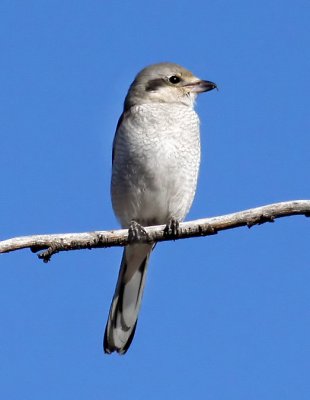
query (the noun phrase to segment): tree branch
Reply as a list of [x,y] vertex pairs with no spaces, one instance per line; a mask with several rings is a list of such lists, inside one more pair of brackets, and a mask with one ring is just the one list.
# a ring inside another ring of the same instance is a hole
[[[249,228],[255,225],[260,225],[266,222],[274,222],[275,219],[292,215],[301,215],[310,216],[310,200],[295,200],[267,205],[221,216],[180,223],[178,233],[175,235],[166,231],[164,225],[145,227],[147,235],[133,242],[146,243],[182,239],[193,237],[214,235],[220,231],[245,226]],[[54,234],[38,235],[18,237],[0,241],[0,253],[6,253],[26,248],[30,248],[32,252],[43,251],[37,256],[45,262],[48,262],[53,254],[63,251],[121,246],[126,246],[132,242],[128,236],[128,229],[113,231],[100,231],[80,233]]]

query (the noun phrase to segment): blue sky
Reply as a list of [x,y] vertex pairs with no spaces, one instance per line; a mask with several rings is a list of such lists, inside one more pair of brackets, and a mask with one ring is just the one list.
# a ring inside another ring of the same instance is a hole
[[[202,161],[198,191],[188,219],[218,215],[279,201],[309,198],[310,138],[309,98],[310,88],[309,1],[202,1],[110,2],[78,0],[74,2],[2,0],[0,7],[0,44],[1,48],[0,101],[1,238],[40,233],[79,232],[118,227],[110,205],[109,188],[112,140],[126,91],[136,73],[144,66],[161,60],[180,63],[202,78],[216,82],[220,89],[200,96],[197,106],[201,119]],[[310,399],[310,303],[309,220],[303,217],[291,217],[253,229],[239,228],[210,237],[159,244],[152,257],[142,309],[134,342],[125,357],[103,355],[102,337],[117,276],[122,251],[118,248],[73,252],[57,255],[46,266],[27,250],[0,256],[0,392],[3,399],[116,399],[201,398],[223,400]]]

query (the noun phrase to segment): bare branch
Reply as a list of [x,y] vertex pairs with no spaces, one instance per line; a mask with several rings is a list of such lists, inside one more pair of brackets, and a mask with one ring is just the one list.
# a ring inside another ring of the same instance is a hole
[[[180,223],[177,235],[168,233],[164,225],[145,227],[147,234],[138,241],[142,243],[182,239],[193,237],[214,235],[220,231],[245,226],[250,227],[268,222],[274,222],[275,219],[292,215],[301,215],[310,216],[310,200],[297,200],[292,201],[277,203],[220,216],[192,221]],[[26,248],[30,248],[32,252],[43,251],[37,256],[45,262],[48,262],[53,254],[63,251],[121,246],[125,246],[132,242],[128,236],[128,229],[112,231],[101,231],[78,233],[36,235],[19,237],[6,240],[0,242],[0,253],[6,253]]]

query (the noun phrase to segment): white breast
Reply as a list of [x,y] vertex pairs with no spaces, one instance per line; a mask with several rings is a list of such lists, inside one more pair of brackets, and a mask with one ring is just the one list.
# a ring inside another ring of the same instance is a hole
[[148,104],[133,107],[126,113],[116,133],[114,144],[114,157],[111,186],[112,202],[114,210],[123,227],[127,227],[131,220],[135,220],[145,226],[155,224],[166,224],[172,217],[182,221],[189,210],[193,200],[196,188],[200,157],[199,119],[195,111],[185,105],[171,104]]

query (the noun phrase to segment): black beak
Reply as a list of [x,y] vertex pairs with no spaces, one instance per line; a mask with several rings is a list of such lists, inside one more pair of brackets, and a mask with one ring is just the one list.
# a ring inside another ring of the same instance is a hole
[[210,81],[203,80],[199,80],[197,81],[196,81],[186,85],[188,87],[191,89],[191,92],[196,93],[200,93],[210,91],[214,89],[217,89],[217,85],[214,83]]
[[198,81],[193,87],[193,92],[200,93],[205,92],[209,92],[210,90],[217,89],[217,87],[215,83],[208,81]]
[[216,84],[210,81],[206,81],[202,80],[199,85],[200,86],[203,88],[202,92],[210,91],[214,89],[218,89]]

